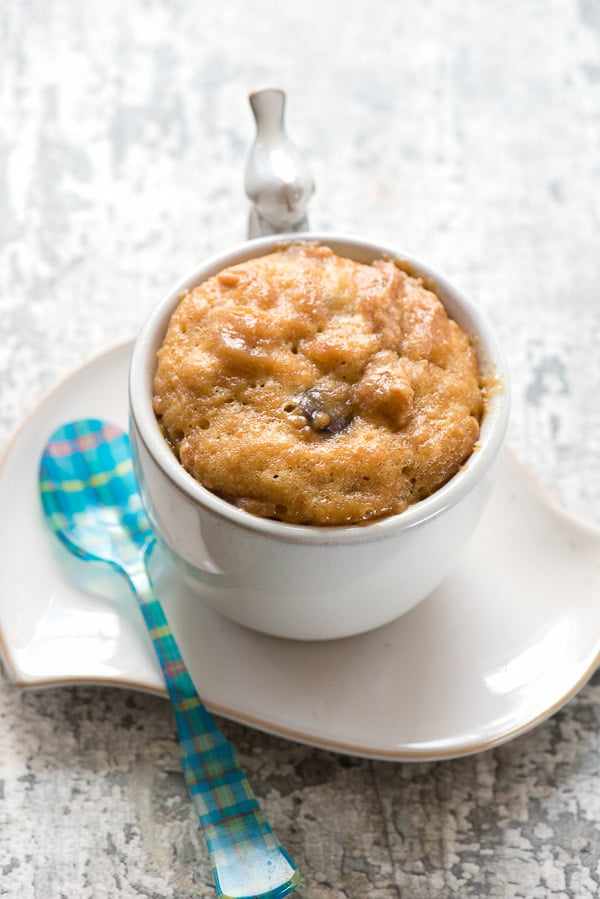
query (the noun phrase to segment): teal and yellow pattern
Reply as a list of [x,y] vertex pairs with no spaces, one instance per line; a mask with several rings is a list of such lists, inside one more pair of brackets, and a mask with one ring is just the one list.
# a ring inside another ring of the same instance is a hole
[[218,895],[224,899],[280,899],[294,891],[299,883],[299,872],[267,822],[230,742],[225,738],[199,698],[147,572],[145,560],[154,538],[135,480],[128,436],[114,425],[95,419],[84,419],[64,425],[54,432],[43,452],[40,467],[40,492],[44,512],[55,535],[78,557],[108,564],[125,574],[137,598],[163,672],[166,686],[175,712],[183,774],[207,842]]

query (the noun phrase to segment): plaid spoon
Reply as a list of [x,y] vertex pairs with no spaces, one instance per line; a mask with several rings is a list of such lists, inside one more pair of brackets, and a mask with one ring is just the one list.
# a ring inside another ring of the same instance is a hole
[[135,482],[128,436],[114,425],[93,418],[66,423],[52,434],[42,454],[39,476],[41,500],[50,528],[68,549],[81,558],[107,564],[124,574],[137,598],[161,667],[175,713],[183,774],[206,839],[218,895],[224,899],[280,899],[295,890],[299,882],[298,870],[272,831],[237,760],[235,750],[216,725],[196,692],[147,571],[146,556],[155,541]]

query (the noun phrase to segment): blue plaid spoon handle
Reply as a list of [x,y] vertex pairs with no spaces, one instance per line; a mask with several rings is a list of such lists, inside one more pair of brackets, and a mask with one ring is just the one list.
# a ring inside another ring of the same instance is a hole
[[135,482],[128,436],[116,426],[92,418],[61,425],[52,435],[42,454],[39,477],[41,501],[51,529],[67,548],[83,559],[106,563],[125,575],[138,599],[142,615],[154,646],[175,714],[183,774],[206,839],[218,895],[224,899],[280,899],[297,889],[300,874],[268,823],[237,760],[235,750],[216,725],[197,693],[148,574],[145,556],[155,541]]

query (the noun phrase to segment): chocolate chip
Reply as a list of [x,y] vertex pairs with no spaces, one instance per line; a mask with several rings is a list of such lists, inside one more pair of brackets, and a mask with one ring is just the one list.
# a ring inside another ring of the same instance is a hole
[[353,419],[353,409],[350,399],[343,396],[332,395],[315,387],[304,392],[297,401],[297,408],[302,414],[313,431],[317,433],[332,436],[338,434],[347,429]]

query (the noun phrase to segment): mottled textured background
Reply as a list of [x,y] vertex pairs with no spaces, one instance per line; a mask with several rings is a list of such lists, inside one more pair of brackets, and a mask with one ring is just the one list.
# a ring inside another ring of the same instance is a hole
[[[313,227],[361,232],[424,257],[483,305],[498,326],[513,373],[514,395],[510,442],[521,458],[563,506],[600,524],[600,5],[594,0],[526,0],[487,4],[474,0],[353,0],[346,3],[221,0],[220,4],[161,0],[0,0],[0,446],[50,386],[94,353],[132,335],[164,289],[203,256],[245,237],[244,161],[254,132],[247,92],[273,83],[288,91],[288,131],[309,158],[318,186],[309,214]],[[401,765],[355,760],[306,748],[224,723],[279,834],[303,871],[303,899],[496,897],[590,899],[600,894],[599,678],[553,719],[511,744],[475,757],[436,764]],[[211,896],[213,882],[179,770],[172,720],[165,701],[125,691],[77,688],[22,694],[3,680],[0,684],[0,896],[43,899]]]

